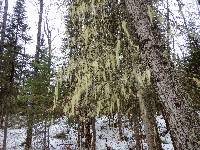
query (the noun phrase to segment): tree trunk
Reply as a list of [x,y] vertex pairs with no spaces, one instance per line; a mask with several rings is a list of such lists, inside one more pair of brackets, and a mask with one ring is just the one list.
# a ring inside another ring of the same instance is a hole
[[86,121],[85,126],[85,148],[88,150],[91,148],[91,141],[92,137],[90,131],[91,119],[88,118]]
[[139,90],[137,94],[138,98],[139,98],[139,102],[141,114],[141,117],[143,121],[145,133],[148,146],[148,149],[153,150],[160,150],[160,148],[161,147],[157,146],[157,133],[155,129],[154,122],[151,122],[151,120],[149,116],[149,114],[145,105],[145,102],[143,98],[143,94],[142,90]]
[[44,3],[43,5],[43,0],[39,0],[40,6],[39,18],[38,22],[38,26],[37,39],[36,49],[35,58],[36,67],[35,68],[35,73],[37,76],[38,69],[37,64],[39,64],[39,59],[40,53],[41,49],[40,51],[41,47],[41,35],[42,21],[43,13],[43,9]]
[[[48,49],[48,70],[49,76],[50,74],[51,68],[50,70],[51,66],[52,52],[52,34],[49,26],[49,22],[47,21],[49,21],[47,17],[46,18],[46,24],[45,22],[46,26],[46,28],[44,25],[44,30],[47,37]],[[49,79],[50,81],[50,78]]]
[[95,124],[96,120],[95,117],[92,117],[92,138],[93,136],[92,141],[92,150],[96,150],[96,131]]
[[[1,35],[0,42],[0,76],[3,77],[3,73],[5,73],[3,67],[4,67],[3,64],[3,57],[2,59],[3,55],[4,44],[5,38],[5,34],[7,22],[8,12],[8,0],[5,0],[5,4],[4,8],[3,17],[2,25],[0,35]],[[4,95],[5,91],[4,90],[5,86],[4,88],[4,83],[2,84],[1,82],[0,88],[1,86],[0,95],[1,95],[0,100],[0,105],[1,109],[0,114],[1,112],[0,116],[1,114],[0,119],[0,128],[2,127],[4,114],[4,110],[5,108],[4,103],[5,103],[3,99],[5,98]]]
[[47,150],[48,149],[47,145],[48,147],[47,141],[47,137],[48,139],[47,134],[47,129],[48,131],[47,127],[48,129],[47,124],[47,118],[45,116],[44,129],[44,133],[43,142],[44,150]]
[[25,150],[30,150],[31,149],[32,141],[33,127],[33,116],[32,112],[29,112],[29,114],[27,120],[28,120],[27,125],[27,132],[26,141]]
[[5,119],[4,124],[4,133],[3,146],[3,150],[6,150],[7,144],[7,135],[8,121],[8,113],[6,109]]
[[4,43],[5,37],[6,26],[8,13],[8,0],[5,0],[4,12],[3,17],[2,27],[1,32],[0,47],[0,56],[3,52],[3,49],[4,45],[3,47]]
[[50,123],[48,123],[47,136],[47,146],[49,150],[50,144]]
[[80,142],[80,149],[84,148],[85,144],[85,141],[82,140],[85,139],[85,122],[83,121],[81,121],[80,128],[80,135],[81,133]]
[[117,116],[118,118],[118,122],[119,136],[120,140],[123,140],[123,136],[122,125],[122,117],[121,112],[118,112]]
[[133,120],[134,124],[133,128],[134,132],[134,138],[136,142],[135,145],[136,150],[141,150],[142,149],[141,144],[142,143],[141,140],[142,142],[141,137],[141,131],[140,118],[139,120],[140,117],[139,116],[141,115],[137,114],[139,115],[135,114],[137,115],[133,114]]
[[77,149],[80,150],[81,148],[81,124],[79,120],[78,121],[78,132],[77,145]]
[[[197,149],[197,144],[194,145],[193,140],[191,137],[192,131],[191,133],[192,127],[190,123],[187,118],[193,117],[194,113],[192,113],[189,109],[188,103],[185,97],[179,97],[178,92],[179,87],[174,84],[172,76],[172,69],[169,64],[164,64],[162,54],[161,54],[163,43],[160,33],[155,26],[152,26],[152,22],[150,21],[150,17],[147,13],[148,9],[147,5],[151,6],[152,1],[148,2],[145,0],[126,0],[125,3],[128,11],[131,16],[132,24],[134,26],[139,38],[139,43],[141,44],[141,48],[144,52],[148,61],[152,74],[155,79],[156,83],[157,91],[160,99],[164,105],[167,116],[170,126],[170,130],[171,134],[174,138],[174,145],[175,149],[182,150],[190,150]],[[190,113],[191,117],[187,115]]]

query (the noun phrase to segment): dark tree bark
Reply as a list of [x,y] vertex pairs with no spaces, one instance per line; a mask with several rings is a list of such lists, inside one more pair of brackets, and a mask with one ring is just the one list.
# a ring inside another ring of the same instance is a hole
[[[3,15],[3,19],[0,35],[1,36],[0,41],[0,76],[2,77],[4,72],[3,69],[4,65],[3,67],[3,51],[4,47],[5,35],[7,23],[8,11],[8,0],[5,0],[5,3]],[[4,111],[3,113],[5,106],[4,101],[3,101],[5,94],[4,94],[7,89],[5,89],[4,84],[1,84],[0,87],[1,85],[0,93],[1,97],[0,95],[0,108],[1,106],[0,114],[1,112],[0,116],[1,114],[0,119],[0,128],[2,127],[3,121]]]
[[77,149],[80,150],[81,148],[81,124],[79,120],[78,121],[78,127],[77,131],[78,129],[78,134],[77,145]]
[[37,39],[36,49],[35,58],[36,67],[35,68],[35,75],[37,75],[38,69],[37,64],[39,64],[39,58],[41,50],[40,51],[41,47],[41,35],[42,23],[43,11],[43,7],[44,5],[43,0],[39,0],[40,8],[39,17],[38,24]]
[[140,114],[138,113],[139,114],[135,113],[133,115],[133,121],[134,125],[133,123],[134,137],[136,142],[135,146],[136,150],[140,150],[142,149],[141,145],[142,145],[141,133],[142,135],[141,131],[140,118],[139,120],[140,116],[139,118]]
[[8,121],[8,114],[6,109],[5,119],[4,124],[4,133],[3,146],[3,150],[6,150],[7,144],[7,135]]
[[[27,120],[28,120],[27,123],[27,132],[26,141],[25,150],[30,150],[31,149],[32,141],[33,127],[33,113],[31,112],[27,112],[30,114],[26,117],[28,117]],[[30,109],[32,108],[28,108]],[[33,110],[29,110],[31,111]]]
[[125,3],[128,11],[131,16],[132,24],[134,27],[139,38],[139,43],[141,44],[141,48],[145,54],[153,76],[155,78],[157,91],[160,99],[164,105],[167,116],[170,126],[170,132],[174,140],[174,145],[175,149],[182,150],[191,150],[198,149],[197,147],[198,145],[194,143],[193,139],[191,138],[192,132],[192,127],[190,121],[187,119],[196,115],[189,109],[188,102],[184,96],[179,94],[179,88],[174,82],[172,75],[172,68],[168,62],[166,65],[164,61],[163,63],[163,58],[161,52],[164,44],[161,37],[160,33],[150,20],[150,15],[149,17],[147,13],[148,9],[147,5],[151,6],[152,1],[140,0],[126,0]]
[[96,150],[96,131],[95,124],[96,120],[95,117],[92,117],[92,150]]
[[[40,51],[41,47],[41,33],[42,23],[43,11],[43,7],[44,5],[43,0],[39,0],[40,9],[39,14],[38,26],[37,37],[36,51],[35,55],[35,59],[34,76],[36,80],[38,73],[38,66],[37,66],[39,63],[40,56],[41,50]],[[27,121],[28,119],[27,126],[27,132],[26,143],[25,150],[29,150],[31,147],[32,141],[33,127],[34,113],[31,111],[33,111],[31,107],[33,107],[31,106],[30,106],[29,110],[30,109],[28,113],[29,113],[28,116]],[[33,104],[29,104],[31,105],[32,105]]]
[[91,148],[91,142],[92,136],[90,131],[91,127],[90,129],[91,121],[92,120],[88,118],[85,124],[85,148],[88,150]]
[[117,116],[118,118],[118,122],[119,136],[122,141],[123,140],[123,136],[122,125],[122,116],[121,112],[118,112]]
[[[44,26],[44,30],[47,38],[48,48],[48,72],[50,76],[51,61],[52,57],[52,42],[53,38],[52,40],[52,35],[49,25],[49,21],[47,17],[46,18],[46,22]],[[50,82],[50,77],[49,80]],[[45,26],[46,24],[46,28]]]
[[8,12],[8,0],[5,0],[4,12],[3,17],[2,27],[1,32],[0,47],[0,56],[3,52],[3,46],[4,48],[3,44],[4,46],[5,36],[6,26],[7,22]]

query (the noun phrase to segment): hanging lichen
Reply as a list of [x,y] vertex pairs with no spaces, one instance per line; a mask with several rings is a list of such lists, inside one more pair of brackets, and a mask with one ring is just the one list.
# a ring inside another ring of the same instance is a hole
[[[138,52],[139,46],[132,41],[127,26],[127,22],[123,14],[122,9],[117,9],[119,4],[115,4],[116,6],[109,5],[109,1],[103,0],[77,0],[71,3],[69,20],[67,23],[67,32],[69,39],[67,47],[71,50],[68,64],[64,73],[66,81],[70,84],[69,96],[69,100],[66,104],[64,111],[70,115],[76,115],[85,109],[88,115],[97,115],[116,112],[123,108],[124,101],[129,101],[129,96],[132,92],[132,86],[134,85],[135,79],[139,84],[144,84],[149,77],[150,73],[148,71],[142,74],[138,73],[139,68],[136,61],[140,54]],[[112,9],[116,9],[115,11],[111,11]],[[58,98],[57,92],[55,95]]]

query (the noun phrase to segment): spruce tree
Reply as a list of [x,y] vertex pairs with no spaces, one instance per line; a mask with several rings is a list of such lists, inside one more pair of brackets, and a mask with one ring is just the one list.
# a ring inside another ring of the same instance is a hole
[[21,66],[21,61],[22,55],[24,57],[22,53],[22,49],[24,49],[24,43],[29,40],[30,40],[27,34],[28,26],[25,22],[26,22],[24,0],[18,0],[15,5],[13,13],[7,25],[4,39],[7,39],[4,43],[4,49],[2,59],[3,60],[4,72],[2,76],[1,77],[5,83],[5,87],[3,101],[4,99],[3,115],[5,115],[4,139],[3,144],[3,149],[6,149],[7,127],[8,123],[8,117],[12,112],[13,114],[14,107],[16,103],[16,98],[18,94],[21,84],[19,79]]

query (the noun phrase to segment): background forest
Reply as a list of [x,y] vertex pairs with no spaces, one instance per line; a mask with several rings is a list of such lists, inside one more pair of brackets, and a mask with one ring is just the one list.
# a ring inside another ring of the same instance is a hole
[[[38,150],[77,150],[155,150],[200,150],[200,23],[200,0],[69,0],[14,0],[0,0],[0,150],[29,150],[33,149]],[[30,20],[37,20],[36,23]]]

